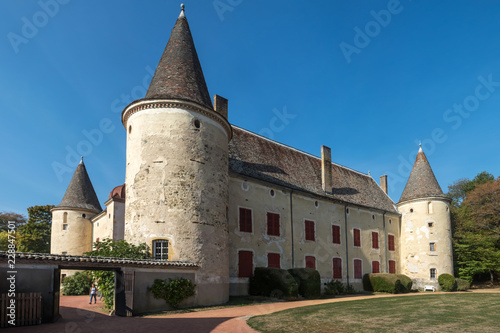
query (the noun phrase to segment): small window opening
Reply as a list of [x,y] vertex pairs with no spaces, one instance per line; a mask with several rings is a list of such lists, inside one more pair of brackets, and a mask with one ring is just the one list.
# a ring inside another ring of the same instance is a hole
[[63,224],[63,230],[68,230],[68,224]]
[[432,242],[430,244],[429,242],[430,250],[431,251],[435,251],[435,244],[436,243]]
[[129,134],[131,134],[132,128],[132,126],[130,125],[128,130]]
[[318,201],[315,201],[315,207],[317,208],[319,205]]
[[194,125],[196,128],[200,128],[201,124],[200,120],[196,119],[194,121]]
[[412,209],[411,207],[410,212],[413,213],[413,208]]
[[275,197],[275,191],[274,190],[270,190],[270,193],[271,197]]
[[375,215],[372,215],[372,219],[375,220]]
[[82,218],[86,218],[86,214],[82,214]]
[[431,228],[435,225],[434,224],[433,222],[428,222],[428,227]]
[[346,208],[346,214],[349,214],[349,208]]

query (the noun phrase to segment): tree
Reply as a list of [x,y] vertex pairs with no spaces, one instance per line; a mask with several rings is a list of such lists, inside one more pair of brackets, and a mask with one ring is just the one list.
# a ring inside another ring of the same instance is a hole
[[[95,250],[84,253],[88,256],[125,258],[142,259],[147,259],[151,257],[146,243],[143,243],[137,246],[129,243],[124,240],[117,240],[105,239],[102,241],[97,241],[95,244]],[[92,274],[97,283],[97,287],[101,290],[103,296],[105,307],[109,309],[113,308],[114,290],[115,286],[114,279],[114,273],[109,271],[92,271]]]
[[500,271],[500,180],[486,172],[480,172],[473,180],[463,179],[457,181],[450,186],[448,194],[452,199],[451,220],[452,218],[455,267],[459,277],[472,281],[475,275],[489,272],[492,283],[495,271]]
[[25,223],[26,223],[26,217],[20,214],[19,214],[12,212],[0,212],[0,232],[9,230],[8,223],[13,221],[16,229],[21,225]]
[[33,206],[28,208],[28,222],[20,226],[17,231],[17,250],[20,252],[49,253],[50,251],[50,241],[52,217],[51,210],[54,206],[52,205],[46,205],[44,206]]

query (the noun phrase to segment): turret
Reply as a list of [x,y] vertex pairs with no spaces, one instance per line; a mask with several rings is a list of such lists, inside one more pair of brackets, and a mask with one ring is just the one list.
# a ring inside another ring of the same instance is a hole
[[81,255],[86,252],[92,250],[92,225],[90,220],[102,210],[82,159],[74,173],[70,183],[60,204],[52,209],[51,246],[51,253],[56,254]]
[[228,203],[228,143],[232,135],[231,128],[227,120],[227,101],[219,96],[215,97],[216,110],[212,104],[183,7],[144,99],[134,101],[123,110],[122,121],[127,133],[125,223],[125,240],[135,244],[145,242],[151,247],[154,259],[189,261],[199,265],[195,282],[198,286],[196,304],[213,304],[227,302],[229,292],[228,283],[228,231],[226,214]]
[[413,279],[415,288],[421,288],[425,285],[438,286],[437,277],[444,273],[453,274],[452,242],[451,233],[450,206],[451,200],[444,195],[436,179],[428,161],[420,146],[413,168],[398,205],[398,208],[402,215],[401,235],[400,240],[401,252],[401,271]]

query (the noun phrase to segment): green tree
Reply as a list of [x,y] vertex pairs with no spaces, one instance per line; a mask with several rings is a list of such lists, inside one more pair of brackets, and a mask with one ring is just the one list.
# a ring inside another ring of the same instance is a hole
[[458,276],[472,282],[475,275],[488,272],[493,283],[494,271],[500,271],[500,180],[486,172],[481,172],[472,180],[462,179],[449,186],[448,194],[452,199],[451,217],[452,221],[455,268]]
[[48,253],[50,252],[50,241],[52,217],[51,210],[54,206],[52,205],[47,205],[43,206],[33,206],[28,208],[28,222],[20,226],[17,231],[17,235],[16,239],[17,243],[17,249],[19,252]]
[[73,276],[68,276],[62,281],[63,291],[63,295],[88,295],[93,281],[92,275],[90,271],[84,271],[82,272],[76,272]]
[[0,232],[9,230],[8,226],[9,222],[14,222],[16,230],[20,225],[26,223],[26,217],[20,214],[19,214],[12,212],[0,212]]
[[[124,240],[117,240],[105,239],[95,243],[95,249],[92,251],[84,253],[88,256],[107,257],[142,259],[147,259],[151,257],[146,243],[143,243],[137,246],[129,243]],[[115,285],[114,280],[114,273],[107,271],[92,271],[92,275],[97,283],[97,287],[101,290],[103,296],[105,307],[109,309],[113,308],[114,290]]]

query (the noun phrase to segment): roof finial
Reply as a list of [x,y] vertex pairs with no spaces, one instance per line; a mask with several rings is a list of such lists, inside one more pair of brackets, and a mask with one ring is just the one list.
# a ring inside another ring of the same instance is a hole
[[423,152],[422,147],[421,141],[419,141],[419,152]]
[[179,6],[181,7],[181,12],[179,16],[179,18],[184,17],[185,17],[185,11],[184,13],[185,7],[183,3]]
[[83,164],[83,156],[81,156],[81,160],[79,164]]

